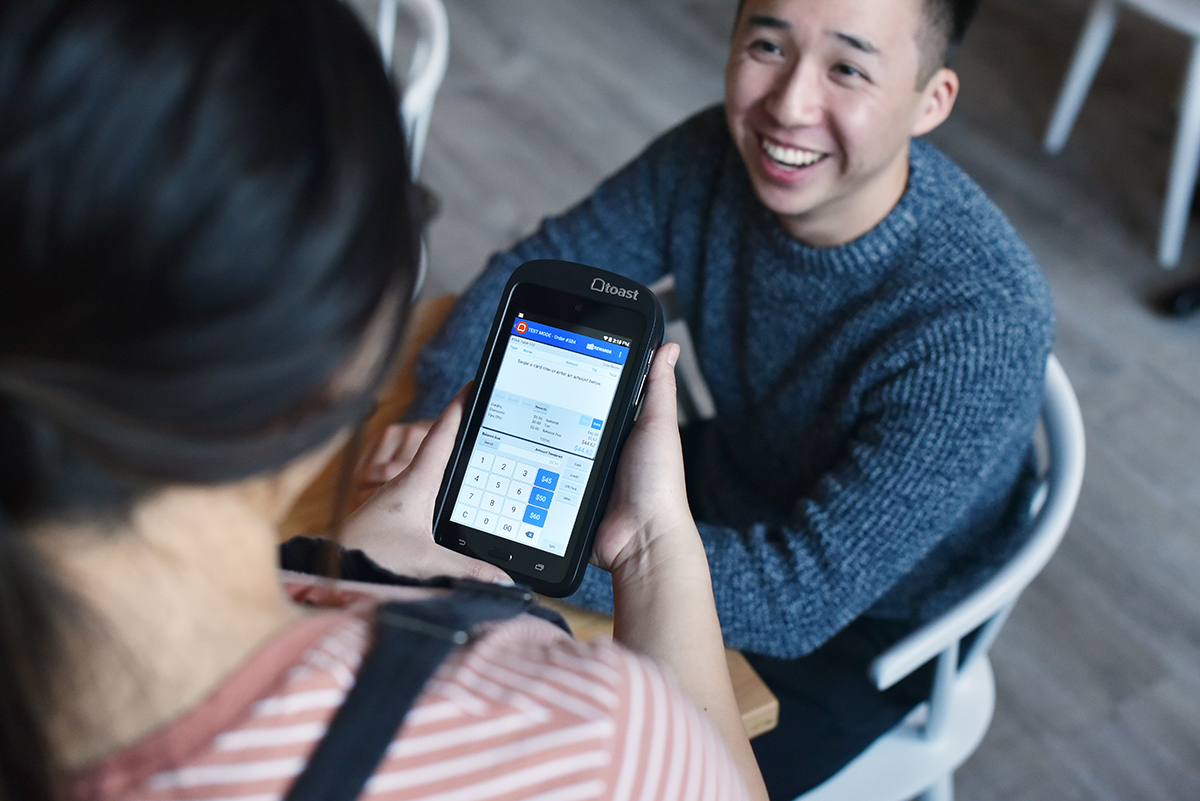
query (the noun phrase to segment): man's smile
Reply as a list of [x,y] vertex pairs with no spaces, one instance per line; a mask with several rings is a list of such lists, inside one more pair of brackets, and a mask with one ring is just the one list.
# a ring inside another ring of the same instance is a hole
[[773,161],[785,168],[794,168],[810,166],[826,157],[825,153],[799,148],[784,146],[760,136],[760,145],[765,154]]

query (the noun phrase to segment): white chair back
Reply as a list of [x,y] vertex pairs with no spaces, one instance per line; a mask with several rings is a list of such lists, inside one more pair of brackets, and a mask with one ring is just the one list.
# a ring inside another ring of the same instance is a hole
[[416,37],[401,100],[400,111],[409,148],[410,171],[414,180],[418,174],[423,154],[435,98],[447,70],[449,54],[449,26],[446,11],[440,0],[381,0],[378,7],[377,30],[380,49],[386,66],[392,71],[399,10],[401,6],[416,24]]
[[[884,691],[936,657],[936,672],[930,699],[829,780],[801,797],[800,801],[828,801],[852,798],[856,801],[899,801],[920,793],[926,800],[951,801],[953,794],[953,771],[974,751],[989,726],[994,706],[994,681],[987,652],[1019,596],[1049,561],[1062,539],[1073,514],[1082,483],[1085,457],[1084,429],[1077,398],[1059,361],[1051,354],[1047,364],[1041,421],[1045,437],[1046,465],[1034,503],[1031,535],[1014,556],[990,579],[950,609],[889,648],[872,663],[869,673],[879,689]],[[975,631],[965,656],[960,658],[960,642]]]
[[1052,355],[1047,363],[1042,418],[1046,439],[1048,464],[1034,503],[1033,532],[1018,553],[994,576],[953,608],[908,636],[876,659],[871,668],[872,678],[881,690],[888,688],[940,653],[951,643],[987,623],[991,626],[974,639],[969,657],[986,652],[1018,596],[1047,563],[1059,545],[1073,513],[1082,483],[1085,457],[1084,433],[1081,413],[1071,385],[1057,358]]

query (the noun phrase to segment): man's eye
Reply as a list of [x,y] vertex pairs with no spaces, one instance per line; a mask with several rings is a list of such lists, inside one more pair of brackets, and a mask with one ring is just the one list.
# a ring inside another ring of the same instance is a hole
[[782,53],[781,48],[774,43],[766,40],[756,40],[751,43],[750,50],[766,54],[777,55]]
[[839,64],[834,67],[834,72],[841,76],[850,77],[866,77],[856,68],[847,64]]

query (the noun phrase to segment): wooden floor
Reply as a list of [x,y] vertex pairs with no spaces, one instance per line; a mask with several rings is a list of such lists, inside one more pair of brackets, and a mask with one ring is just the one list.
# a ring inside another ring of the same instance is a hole
[[[1127,14],[1064,154],[1050,158],[1038,145],[1086,9],[1086,0],[986,0],[957,60],[964,89],[952,119],[931,137],[982,184],[1024,234],[1052,282],[1058,311],[1057,352],[1075,386],[1084,410],[1089,450],[1085,484],[1074,524],[1058,554],[1022,600],[994,650],[999,699],[995,720],[983,745],[957,775],[960,799],[1156,799],[1200,800],[1200,366],[1200,320],[1168,321],[1151,313],[1146,296],[1200,270],[1200,225],[1193,225],[1178,274],[1161,272],[1152,258],[1175,118],[1175,96],[1188,52],[1184,39]],[[432,271],[425,294],[460,290],[490,253],[532,229],[541,215],[563,208],[634,154],[654,135],[718,98],[734,0],[447,0],[452,34],[452,63],[437,104],[422,177],[442,198],[442,210],[429,235]]]

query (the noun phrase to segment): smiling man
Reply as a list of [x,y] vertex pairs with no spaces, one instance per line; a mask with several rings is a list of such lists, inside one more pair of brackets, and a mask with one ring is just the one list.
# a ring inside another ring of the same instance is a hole
[[[701,112],[665,135],[581,202],[490,262],[421,360],[419,416],[436,412],[472,376],[503,284],[515,266],[534,258],[562,258],[608,268],[649,284],[670,274],[716,408],[716,417],[685,432],[690,500],[704,538],[726,642],[745,652],[782,701],[779,729],[754,741],[773,798],[790,798],[828,777],[906,713],[929,684],[924,675],[881,695],[867,680],[866,665],[880,650],[978,585],[1025,537],[1033,433],[1053,330],[1052,304],[1044,278],[1017,233],[973,181],[921,137],[948,117],[958,92],[958,77],[944,63],[974,4],[944,0],[746,0],[739,9],[728,62],[725,104]],[[602,609],[612,604],[608,576],[593,570],[573,601]]]
[[957,74],[934,61],[919,45],[920,29],[942,21],[919,18],[918,5],[936,5],[940,0],[879,3],[845,2],[754,3],[738,20],[727,70],[725,107],[729,127],[759,200],[778,216],[787,234],[811,246],[830,247],[845,244],[876,227],[899,202],[907,184],[909,140],[933,129],[949,115],[958,91]]

